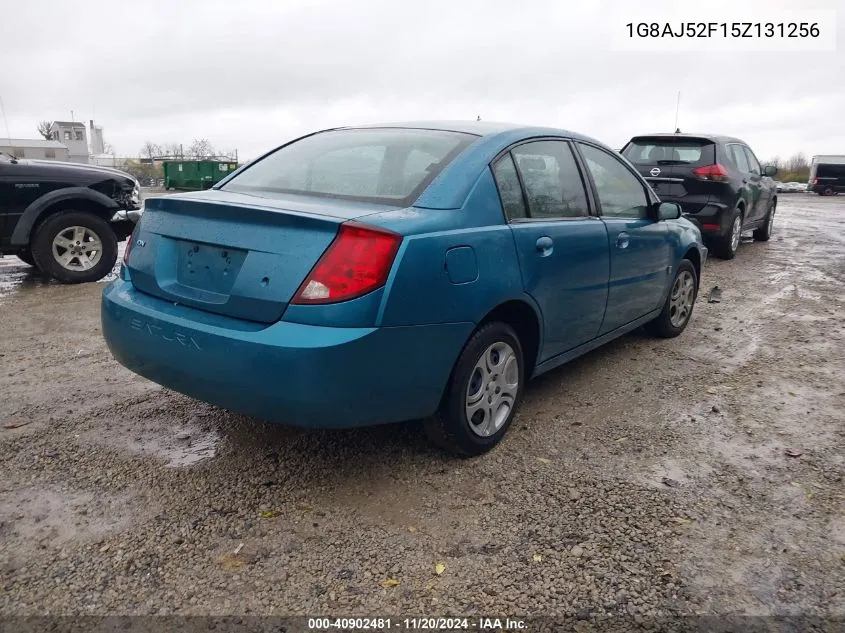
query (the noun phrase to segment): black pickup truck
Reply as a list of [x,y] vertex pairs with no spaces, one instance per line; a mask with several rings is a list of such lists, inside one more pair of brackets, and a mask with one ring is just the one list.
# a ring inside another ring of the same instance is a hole
[[132,176],[119,170],[90,165],[53,161],[19,159],[0,152],[0,255],[14,255],[30,265],[35,266],[45,275],[67,283],[81,283],[99,280],[108,274],[116,263],[118,242],[125,240],[132,232],[141,214],[140,185]]

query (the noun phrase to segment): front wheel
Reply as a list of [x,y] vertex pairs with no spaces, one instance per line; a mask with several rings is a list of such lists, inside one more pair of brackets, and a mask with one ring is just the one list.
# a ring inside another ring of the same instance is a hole
[[116,236],[107,222],[94,214],[82,211],[64,211],[50,217],[41,224],[34,238],[32,252],[36,264],[43,273],[65,283],[83,283],[96,281],[106,276],[113,268],[117,259],[117,243]]
[[480,455],[490,450],[502,440],[512,422],[522,399],[525,378],[524,355],[518,336],[510,326],[501,322],[494,322],[483,326],[473,334],[456,362],[438,412],[423,424],[430,439],[439,446],[453,453],[468,457]]
[[30,266],[37,266],[31,252],[28,250],[23,250],[15,254],[19,259],[25,263]]
[[672,338],[681,334],[687,326],[691,317],[698,291],[698,277],[694,265],[687,259],[683,259],[679,265],[670,291],[660,315],[647,325],[652,334],[664,338]]

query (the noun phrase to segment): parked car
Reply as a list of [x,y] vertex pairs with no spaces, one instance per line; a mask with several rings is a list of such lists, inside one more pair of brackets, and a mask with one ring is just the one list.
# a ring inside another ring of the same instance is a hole
[[103,167],[58,161],[26,160],[0,153],[0,255],[11,254],[36,267],[45,275],[67,283],[89,282],[99,280],[112,271],[117,259],[117,244],[127,238],[134,228],[140,214],[140,185],[133,177],[122,171]]
[[119,277],[105,289],[102,302],[102,332],[114,357],[131,370],[165,386],[222,407],[274,421],[310,427],[347,427],[420,419],[435,443],[464,456],[481,454],[500,442],[518,411],[526,381],[644,324],[660,337],[678,336],[689,323],[707,253],[697,227],[682,218],[678,204],[661,203],[637,172],[618,153],[592,139],[562,130],[473,122],[379,126],[326,130],[285,144],[207,190],[150,199],[124,257]]
[[778,181],[774,182],[776,189],[777,192],[781,192],[785,190],[786,186],[784,182]]
[[753,230],[755,240],[766,241],[771,238],[777,203],[777,191],[772,176],[776,175],[778,169],[773,166],[762,167],[748,145],[739,139],[733,137],[692,134],[652,134],[633,137],[623,149],[623,155],[632,162],[651,185],[661,200],[678,202],[683,207],[684,215],[700,228],[706,244],[715,255],[724,259],[732,259],[737,253],[742,231]]
[[795,182],[787,182],[786,185],[786,192],[797,192],[804,191],[807,187],[801,183]]

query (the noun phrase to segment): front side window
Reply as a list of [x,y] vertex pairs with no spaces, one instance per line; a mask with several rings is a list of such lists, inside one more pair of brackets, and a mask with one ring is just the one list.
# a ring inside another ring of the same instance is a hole
[[649,202],[643,184],[619,159],[609,153],[590,145],[579,144],[580,149],[595,184],[603,216],[636,219],[647,218]]
[[403,128],[372,128],[335,130],[314,134],[283,147],[249,166],[224,185],[221,189],[261,195],[261,192],[298,194],[405,206],[412,203],[429,183],[467,146],[478,137],[457,132]]
[[527,218],[522,189],[511,154],[507,153],[494,163],[493,172],[505,214],[508,220]]
[[564,141],[537,141],[523,144],[513,148],[512,153],[523,182],[528,203],[528,210],[531,218],[552,218],[583,217],[588,215],[588,204],[582,179],[573,155],[568,143]]

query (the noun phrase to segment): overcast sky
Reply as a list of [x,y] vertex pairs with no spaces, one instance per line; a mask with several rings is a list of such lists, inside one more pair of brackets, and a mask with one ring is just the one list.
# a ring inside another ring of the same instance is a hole
[[225,0],[116,2],[95,0],[0,0],[0,92],[11,137],[36,138],[39,120],[96,119],[119,156],[137,156],[144,141],[189,143],[194,138],[206,138],[218,149],[238,148],[241,158],[251,158],[299,134],[335,125],[419,119],[481,119],[557,126],[587,134],[618,148],[633,134],[673,130],[677,91],[681,91],[679,124],[682,131],[708,131],[738,136],[750,143],[761,159],[795,154],[845,153],[845,0],[746,0],[677,3],[706,13],[711,21],[728,22],[750,15],[763,22],[777,8],[837,10],[838,52],[620,52],[611,39],[639,9],[650,16],[669,2],[592,2],[588,0]]

